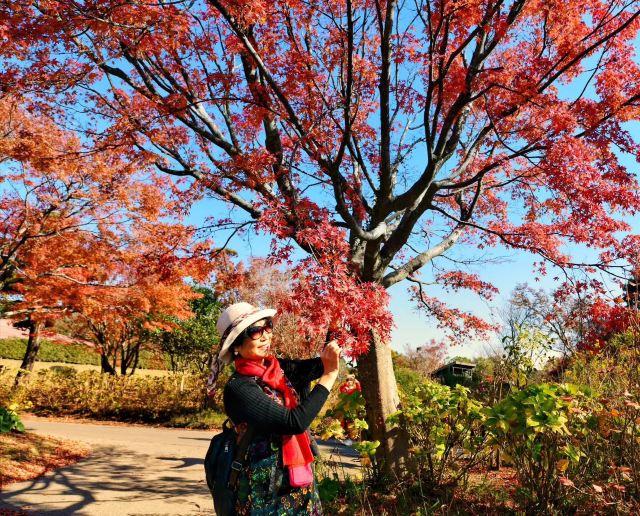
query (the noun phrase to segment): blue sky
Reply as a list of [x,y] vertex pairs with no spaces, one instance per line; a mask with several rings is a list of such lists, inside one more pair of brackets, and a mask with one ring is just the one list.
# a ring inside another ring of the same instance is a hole
[[[508,251],[503,248],[495,248],[491,255],[494,261],[480,264],[475,271],[480,273],[483,280],[490,282],[499,289],[499,294],[490,302],[481,299],[475,294],[470,292],[450,293],[436,287],[429,292],[452,306],[469,311],[492,322],[500,323],[499,310],[504,307],[514,287],[520,283],[528,283],[537,288],[551,289],[558,283],[552,279],[555,275],[552,268],[544,277],[535,276],[533,272],[536,256],[519,251]],[[408,285],[407,281],[394,285],[389,291],[391,298],[390,307],[396,327],[392,334],[392,348],[401,352],[407,344],[412,348],[419,346],[434,338],[439,341],[445,335],[436,326],[434,320],[416,310],[407,293]],[[247,261],[252,257],[265,257],[269,251],[270,238],[252,233],[243,238],[237,237],[232,240],[229,247],[239,253],[237,258]],[[470,342],[461,346],[450,348],[449,355],[479,356],[499,347],[499,338],[497,337],[488,342]],[[203,224],[206,217],[214,215],[225,216],[219,211],[221,207],[219,201],[207,200],[197,203],[187,222],[197,225]],[[587,260],[595,256],[595,251],[574,246],[569,249],[576,258]],[[633,227],[633,232],[640,232],[640,217],[628,220]],[[215,238],[216,242],[221,244],[226,238],[227,233],[221,231]],[[640,138],[640,132],[636,135]]]
[[[498,247],[489,251],[489,262],[484,262],[468,271],[479,273],[482,279],[491,283],[498,288],[499,293],[490,303],[469,292],[450,293],[436,287],[429,291],[429,295],[434,295],[447,304],[482,317],[493,323],[501,323],[499,312],[506,304],[512,290],[520,283],[526,283],[537,288],[552,290],[559,283],[553,278],[559,274],[550,267],[546,276],[534,275],[534,263],[540,259],[528,253]],[[401,352],[407,344],[411,349],[421,345],[433,338],[439,340],[443,338],[444,333],[436,327],[435,321],[417,310],[406,292],[409,285],[406,281],[393,286],[389,291],[391,298],[390,309],[393,314],[396,327],[393,332],[391,346]],[[236,237],[230,242],[230,247],[238,252],[238,258],[244,260],[254,257],[265,257],[269,251],[270,237],[250,233],[244,239]],[[499,336],[488,342],[471,341],[463,345],[450,348],[450,355],[478,356],[499,348]],[[218,201],[204,199],[195,206],[188,220],[191,224],[202,225],[207,216],[224,217],[225,213],[219,211],[222,207]],[[577,261],[590,261],[597,257],[597,250],[576,246],[570,246],[565,249]],[[561,86],[560,95],[574,99],[584,86],[584,81],[576,80],[572,84]],[[638,164],[632,156],[620,156],[622,162],[639,178]],[[626,124],[635,141],[640,141],[640,122]],[[640,233],[640,216],[625,219],[632,227],[632,233]],[[216,243],[223,243],[228,233],[220,232],[216,237]],[[594,96],[593,88],[587,88],[587,96]]]

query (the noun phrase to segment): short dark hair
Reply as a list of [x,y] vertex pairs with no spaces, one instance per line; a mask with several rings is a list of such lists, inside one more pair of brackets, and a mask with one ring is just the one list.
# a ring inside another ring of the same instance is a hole
[[244,340],[245,336],[244,332],[243,330],[235,339],[232,343],[229,349],[232,354],[236,351],[237,348],[241,346]]

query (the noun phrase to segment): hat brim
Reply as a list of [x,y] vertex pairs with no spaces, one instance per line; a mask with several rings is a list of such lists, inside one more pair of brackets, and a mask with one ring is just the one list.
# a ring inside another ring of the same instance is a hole
[[273,318],[277,312],[275,309],[263,309],[251,315],[241,322],[238,326],[233,329],[221,344],[221,348],[219,353],[218,358],[222,363],[227,364],[231,363],[232,357],[230,347],[239,335],[247,328],[256,322],[266,318]]

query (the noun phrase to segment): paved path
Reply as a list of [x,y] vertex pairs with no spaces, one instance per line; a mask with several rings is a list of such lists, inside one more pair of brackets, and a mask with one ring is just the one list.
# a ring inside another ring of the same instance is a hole
[[[93,455],[74,465],[57,470],[33,481],[12,484],[0,494],[0,515],[3,509],[20,509],[32,514],[69,515],[180,515],[213,514],[211,499],[204,480],[203,459],[210,439],[215,432],[129,426],[117,426],[49,421],[45,419],[28,417],[24,421],[28,431],[89,443],[93,449]],[[354,471],[357,466],[353,452],[336,443],[322,443],[321,448],[323,456],[339,453],[344,469]]]

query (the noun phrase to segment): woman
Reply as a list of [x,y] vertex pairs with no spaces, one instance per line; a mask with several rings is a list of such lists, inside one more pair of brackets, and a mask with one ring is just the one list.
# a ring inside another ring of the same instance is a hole
[[[247,303],[230,305],[220,316],[217,326],[222,337],[219,359],[222,363],[234,362],[236,370],[224,388],[224,403],[226,414],[240,432],[251,426],[253,434],[248,450],[248,459],[237,483],[236,513],[240,515],[279,515],[321,514],[321,507],[313,475],[313,453],[308,427],[323,406],[338,375],[340,349],[335,341],[328,343],[319,358],[304,360],[278,360],[271,351],[274,309],[258,309]],[[320,379],[314,389],[309,391],[310,381]]]

